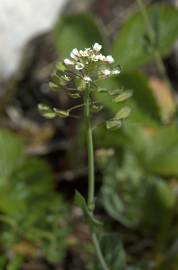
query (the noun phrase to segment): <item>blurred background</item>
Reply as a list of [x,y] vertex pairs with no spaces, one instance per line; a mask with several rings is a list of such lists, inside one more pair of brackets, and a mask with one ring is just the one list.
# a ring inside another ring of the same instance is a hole
[[[81,211],[74,203],[75,190],[80,191],[85,197],[87,193],[87,161],[83,121],[71,118],[49,120],[42,117],[37,110],[38,103],[65,109],[75,105],[80,101],[68,97],[64,91],[56,92],[50,90],[48,83],[57,62],[67,57],[73,48],[81,49],[92,46],[96,42],[102,44],[104,53],[113,55],[115,62],[121,66],[121,75],[107,81],[106,86],[110,89],[120,88],[133,91],[133,97],[125,104],[131,108],[131,115],[119,130],[109,131],[102,125],[94,130],[96,173],[97,216],[104,224],[101,246],[105,257],[112,270],[178,270],[178,115],[177,111],[178,99],[178,0],[172,0],[123,0],[80,0],[76,1],[58,0],[0,0],[0,7],[0,269],[15,270],[100,270],[91,241],[89,229],[85,222]],[[96,97],[106,106],[101,113],[94,115],[93,125],[109,118],[118,111],[120,105],[114,104],[105,97]],[[82,120],[82,110],[78,114]]]

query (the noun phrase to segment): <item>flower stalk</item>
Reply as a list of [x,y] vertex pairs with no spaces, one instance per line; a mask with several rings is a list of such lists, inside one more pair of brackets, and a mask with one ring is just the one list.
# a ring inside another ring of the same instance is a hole
[[[96,252],[97,257],[102,270],[110,270],[107,265],[101,250],[98,238],[95,232],[96,227],[101,226],[101,222],[94,217],[95,201],[95,179],[94,156],[94,152],[92,128],[92,114],[97,113],[104,107],[95,97],[95,93],[104,93],[110,97],[112,102],[118,103],[123,102],[131,96],[131,92],[120,89],[116,89],[110,90],[100,87],[100,81],[107,79],[114,76],[118,76],[120,72],[119,66],[113,66],[114,58],[110,55],[104,56],[100,51],[102,47],[100,44],[96,43],[90,48],[86,48],[83,50],[79,50],[75,47],[72,51],[69,58],[64,59],[63,63],[58,63],[55,71],[52,77],[50,84],[51,89],[57,91],[61,88],[66,91],[69,96],[75,99],[77,98],[82,99],[83,103],[75,106],[66,110],[55,108],[51,108],[43,104],[39,104],[38,109],[44,117],[51,118],[59,117],[64,118],[72,116],[71,112],[82,107],[84,110],[84,120],[86,127],[86,138],[88,162],[88,194],[87,203],[83,196],[78,192],[76,192],[75,200],[77,204],[82,210],[91,231],[91,236]],[[128,117],[130,111],[127,107],[123,107],[114,117],[106,122],[106,127],[109,129],[116,129],[120,127],[123,120]]]

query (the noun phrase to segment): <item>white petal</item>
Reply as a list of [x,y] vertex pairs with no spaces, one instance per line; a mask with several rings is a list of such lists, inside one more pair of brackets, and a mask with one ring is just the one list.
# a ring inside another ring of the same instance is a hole
[[115,62],[114,61],[113,57],[110,55],[109,54],[106,58],[106,62],[111,63]]
[[69,59],[65,58],[67,59],[64,59],[64,64],[67,65],[73,65],[73,62]]
[[102,47],[99,43],[95,43],[93,46],[93,49],[98,52],[99,51],[100,51]]
[[105,61],[106,59],[104,55],[100,54],[98,55],[96,55],[96,59],[101,61]]
[[120,74],[120,70],[116,70],[118,69],[112,71],[113,76],[114,75]]
[[102,70],[102,73],[107,76],[111,74],[111,71],[108,69],[104,69],[106,70]]
[[87,82],[93,81],[92,80],[89,76],[85,76],[83,79]]
[[75,48],[72,50],[72,54],[78,56],[79,54],[79,52],[77,48]]

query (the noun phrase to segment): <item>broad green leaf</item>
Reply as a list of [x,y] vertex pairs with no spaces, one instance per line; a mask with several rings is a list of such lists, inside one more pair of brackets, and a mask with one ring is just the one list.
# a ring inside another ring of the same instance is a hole
[[[122,67],[124,71],[137,69],[138,67],[148,63],[154,59],[154,49],[145,50],[144,38],[147,33],[144,21],[142,14],[139,12],[136,14],[129,18],[125,23],[118,34],[113,44],[112,53],[114,57],[119,63]],[[178,10],[173,7],[164,5],[157,5],[158,28],[159,34],[159,41],[157,45],[159,53],[163,56],[167,55],[172,47],[178,36]],[[154,6],[147,9],[148,15],[150,20],[152,20],[154,13]]]
[[89,47],[90,47],[96,42],[97,42],[103,45],[105,43],[101,29],[102,27],[93,17],[87,14],[79,14],[75,15],[72,15],[63,17],[58,23],[55,28],[54,33],[55,43],[57,48],[59,52],[62,57],[68,57],[70,53],[73,48],[83,49]]
[[[118,234],[114,233],[104,233],[106,234],[101,234],[99,241],[103,256],[108,267],[108,269],[115,270],[125,270],[126,268],[126,257],[125,252],[123,248],[123,246]],[[100,264],[99,263],[97,259],[93,268],[95,270],[100,270],[101,268]]]
[[0,183],[10,176],[14,170],[15,169],[21,164],[22,158],[22,142],[20,138],[16,135],[6,130],[0,130]]
[[165,181],[158,177],[152,176],[147,176],[135,157],[129,151],[124,156],[122,168],[112,161],[107,167],[104,178],[104,185],[102,189],[102,202],[106,210],[111,217],[130,228],[145,226],[143,227],[160,227],[162,223],[164,223],[168,216],[174,208],[176,204],[176,194],[173,188]]
[[[131,73],[126,73],[120,74],[118,78],[112,78],[104,82],[104,85],[112,95],[120,94],[123,88],[126,92],[128,89],[132,90],[132,97],[126,102],[132,103],[132,101],[134,102],[140,111],[144,114],[146,114],[146,117],[150,117],[154,119],[154,120],[158,120],[160,119],[158,106],[154,97],[152,90],[149,85],[147,78],[141,73],[135,72],[129,72]],[[116,103],[111,102],[111,99],[109,99],[107,94],[98,94],[97,96],[100,101],[104,103],[106,107],[108,107],[111,111],[115,113],[121,108],[121,104],[119,103],[114,104]],[[132,109],[131,117],[136,113],[136,109],[134,109],[133,111]]]
[[39,160],[34,159],[23,162],[21,166],[16,167],[11,175],[8,184],[4,181],[1,186],[0,193],[0,211],[10,216],[13,216],[18,218],[18,214],[21,214],[28,209],[26,209],[27,205],[33,201],[33,203],[37,202],[40,199],[45,199],[47,192],[49,196],[52,191],[52,178],[51,173],[47,164]]
[[127,135],[130,139],[130,143],[128,143],[129,147],[130,147],[137,157],[140,163],[146,170],[152,173],[164,176],[178,176],[178,130],[173,127],[168,127],[146,128],[146,129],[136,126],[133,133],[133,127],[128,125],[127,124],[127,128],[125,125],[125,131]]

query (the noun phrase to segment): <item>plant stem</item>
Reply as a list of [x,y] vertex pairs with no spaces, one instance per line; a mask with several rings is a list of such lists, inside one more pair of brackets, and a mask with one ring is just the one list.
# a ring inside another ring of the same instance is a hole
[[88,162],[88,207],[90,212],[93,213],[95,204],[94,199],[94,192],[95,192],[94,188],[95,183],[94,182],[94,160],[93,143],[92,128],[90,116],[90,106],[89,93],[89,89],[87,89],[85,97],[85,114],[86,130],[87,144]]
[[[155,38],[154,30],[153,29],[147,13],[143,0],[136,0],[140,10],[143,16],[147,32],[149,37],[152,44],[154,44]],[[158,69],[162,78],[166,83],[169,88],[169,89],[173,91],[173,88],[169,78],[168,78],[166,70],[163,62],[159,52],[155,47],[154,50],[154,58]]]
[[100,263],[103,269],[104,270],[109,270],[108,266],[107,266],[102,253],[99,245],[99,242],[95,233],[92,233],[92,238],[96,251],[97,256]]
[[[90,111],[90,101],[89,88],[87,88],[84,97],[84,105],[85,103],[84,109],[86,128],[87,150],[88,158],[88,208],[90,212],[90,213],[93,217],[93,214],[95,206],[95,200],[94,196],[95,190],[95,184],[94,165],[94,160],[93,141],[92,126],[91,122]],[[110,270],[107,266],[100,247],[99,242],[95,233],[93,231],[92,234],[92,239],[96,252],[97,257],[103,270]]]

